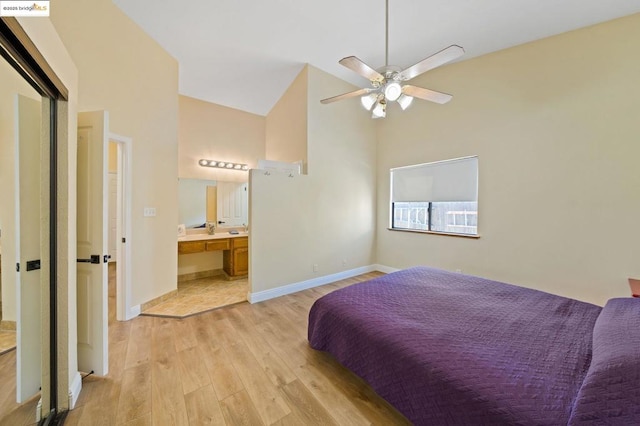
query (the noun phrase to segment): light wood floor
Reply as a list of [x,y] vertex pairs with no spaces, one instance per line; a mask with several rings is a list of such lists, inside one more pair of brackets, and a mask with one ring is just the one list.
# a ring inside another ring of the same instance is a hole
[[13,350],[4,354],[0,355],[0,426],[9,425],[13,426],[20,425],[30,425],[35,423],[36,407],[39,399],[39,395],[34,397],[23,404],[16,403],[16,351]]
[[366,384],[327,355],[310,349],[307,340],[307,321],[309,308],[316,299],[327,292],[379,275],[374,273],[252,305],[243,303],[182,319],[141,316],[127,322],[110,321],[110,374],[104,378],[89,376],[83,380],[83,389],[76,407],[67,417],[66,425],[295,425],[380,425],[409,424],[407,420],[373,392]]
[[1,355],[16,348],[16,331],[8,331],[0,330],[0,355]]

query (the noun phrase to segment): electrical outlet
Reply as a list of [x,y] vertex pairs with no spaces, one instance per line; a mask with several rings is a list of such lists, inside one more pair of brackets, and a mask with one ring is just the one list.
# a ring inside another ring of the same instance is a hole
[[150,207],[145,207],[144,210],[144,217],[155,217],[156,215],[156,208]]
[[462,270],[460,269],[456,269],[455,272],[458,273],[462,273]]
[[346,266],[347,265],[347,261],[348,260],[344,259],[342,261],[342,266]]
[[318,264],[313,264],[313,272],[318,272]]

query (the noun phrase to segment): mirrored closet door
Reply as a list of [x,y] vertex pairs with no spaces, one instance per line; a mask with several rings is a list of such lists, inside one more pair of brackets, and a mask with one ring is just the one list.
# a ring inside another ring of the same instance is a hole
[[58,102],[65,100],[67,90],[51,82],[57,79],[15,19],[0,18],[0,136],[0,374],[0,424],[32,424],[56,414],[58,392],[51,389],[57,389],[56,326],[56,197],[56,114]]

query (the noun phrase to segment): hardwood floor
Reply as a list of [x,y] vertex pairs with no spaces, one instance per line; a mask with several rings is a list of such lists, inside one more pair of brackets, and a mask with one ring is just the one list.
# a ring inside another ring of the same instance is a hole
[[16,347],[16,331],[8,331],[0,330],[0,355],[15,349]]
[[0,426],[9,425],[13,426],[20,425],[28,425],[35,424],[36,414],[36,407],[39,400],[39,394],[22,404],[16,403],[16,350],[11,351],[0,355]]
[[333,290],[380,275],[373,273],[256,304],[242,303],[182,319],[141,316],[127,322],[116,322],[110,314],[110,374],[106,377],[86,376],[76,408],[67,417],[66,425],[324,425],[410,424],[407,420],[371,390],[369,386],[325,354],[310,349],[307,340],[307,321],[309,308],[318,297]]

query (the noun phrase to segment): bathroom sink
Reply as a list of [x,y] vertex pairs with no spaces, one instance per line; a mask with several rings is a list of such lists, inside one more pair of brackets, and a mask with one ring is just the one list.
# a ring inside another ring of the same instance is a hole
[[237,234],[230,234],[227,230],[222,232],[217,232],[212,235],[206,233],[190,234],[183,236],[178,237],[178,242],[191,241],[208,240],[228,238],[235,238],[239,237],[248,236],[248,232],[241,231]]

